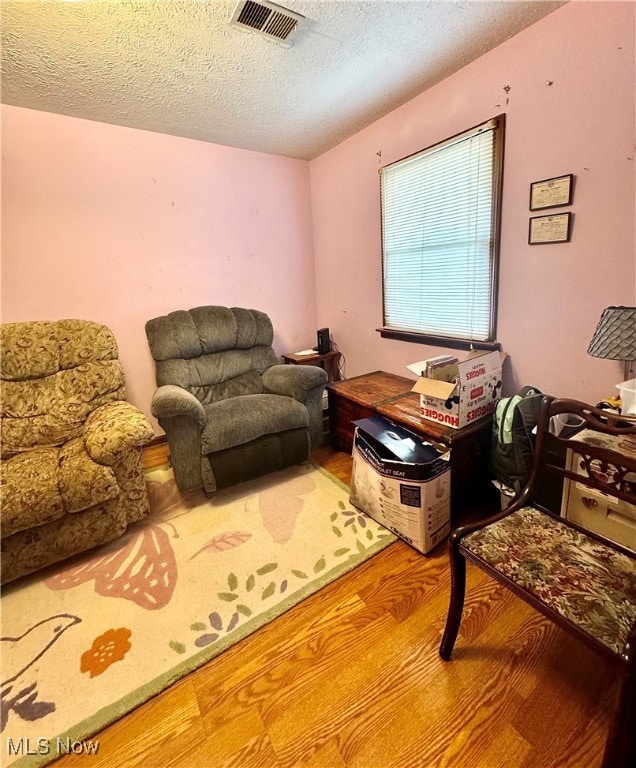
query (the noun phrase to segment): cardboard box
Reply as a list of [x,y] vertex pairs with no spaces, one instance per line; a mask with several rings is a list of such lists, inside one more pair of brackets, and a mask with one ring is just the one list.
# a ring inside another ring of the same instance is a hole
[[426,360],[412,364],[406,367],[420,377],[411,390],[420,394],[420,415],[425,419],[442,423],[453,428],[461,428],[494,412],[495,400],[500,396],[501,388],[502,365],[505,355],[498,351],[488,352],[474,351],[464,360],[457,363],[457,371],[454,383],[427,378],[421,374],[426,370]]
[[450,533],[450,476],[449,453],[443,454],[410,431],[378,416],[357,421],[353,447],[353,464],[350,497],[351,503],[421,552],[426,554]]

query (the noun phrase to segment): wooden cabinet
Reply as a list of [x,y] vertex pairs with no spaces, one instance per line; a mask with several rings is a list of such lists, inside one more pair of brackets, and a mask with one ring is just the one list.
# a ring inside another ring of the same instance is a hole
[[339,364],[340,366],[341,353],[332,349],[329,353],[323,354],[302,355],[295,353],[289,353],[281,356],[285,364],[306,365],[312,365],[323,368],[328,373],[328,382],[339,381],[341,378]]
[[414,382],[408,378],[380,371],[371,373],[328,385],[331,442],[334,448],[351,453],[355,428],[354,421],[376,415],[380,415],[411,430],[423,439],[439,445],[443,450],[450,450],[451,474],[451,513],[453,526],[465,516],[469,505],[473,506],[492,496],[487,465],[491,436],[491,418],[485,418],[462,429],[455,429],[422,419],[419,414],[419,395],[411,391]]
[[352,449],[355,426],[352,422],[379,414],[374,406],[405,394],[410,380],[380,371],[353,378],[327,386],[329,403],[330,433],[332,445],[339,450],[350,453]]

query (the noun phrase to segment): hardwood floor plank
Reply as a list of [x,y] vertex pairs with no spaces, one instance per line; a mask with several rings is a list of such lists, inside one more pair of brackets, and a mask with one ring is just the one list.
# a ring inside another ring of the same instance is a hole
[[[482,659],[461,669],[461,664],[447,664],[437,656],[438,636],[432,636],[420,646],[407,649],[410,655],[397,660],[390,670],[387,678],[391,687],[378,689],[378,703],[371,701],[354,723],[358,733],[349,735],[348,750],[340,746],[350,765],[363,765],[373,759],[379,746],[384,745],[384,765],[436,765],[448,757],[448,765],[457,764],[457,754],[466,752],[466,739],[480,739],[481,718],[488,722],[497,699],[489,692],[504,685],[508,671],[505,665],[496,663],[489,679],[484,679]],[[474,702],[477,695],[485,697],[476,709]],[[398,707],[392,699],[397,694]],[[355,740],[356,750],[351,748]]]
[[295,768],[346,768],[346,764],[343,759],[338,749],[337,739],[332,739],[324,744],[320,749],[313,751],[308,761],[299,762]]
[[[256,705],[245,709],[236,716],[227,718],[212,731],[207,728],[205,738],[192,744],[187,756],[187,765],[196,768],[209,768],[213,766],[222,766],[242,768],[278,768],[279,764]],[[172,768],[172,764],[162,764],[161,767]]]
[[532,745],[522,738],[518,732],[508,724],[489,741],[482,745],[482,749],[474,768],[521,768],[523,761],[532,749]]
[[[542,739],[543,751],[538,753],[537,747],[538,741],[533,744],[534,749],[528,756],[522,768],[576,768],[589,765],[600,766],[609,722],[607,705],[608,695],[603,695],[603,701],[600,707],[595,707],[588,717],[583,717],[579,720],[575,729],[561,739],[550,738],[551,728],[545,728]],[[560,714],[557,710],[553,715],[558,718]],[[611,712],[616,704],[612,701]],[[613,700],[613,695],[608,697]]]
[[[91,768],[200,768],[453,768],[599,768],[616,690],[615,676],[596,655],[542,617],[478,569],[469,566],[465,611],[452,662],[442,662],[437,651],[446,616],[450,584],[447,555],[443,547],[426,557],[398,541],[351,572],[332,583],[99,734],[101,752],[90,761]],[[327,447],[314,454],[321,464],[348,484],[352,459]],[[56,766],[81,765],[72,755],[59,761]]]
[[[341,732],[340,750],[348,765],[352,763],[356,751],[372,737],[376,739],[379,732],[395,720],[401,730],[401,717],[393,714],[397,711],[403,712],[407,703],[419,710],[422,693],[426,698],[426,706],[438,707],[443,698],[435,694],[435,688],[443,681],[438,672],[445,666],[437,654],[446,602],[445,590],[438,590],[437,599],[431,597],[424,604],[420,612],[401,624],[363,655],[350,656],[347,667],[342,670],[336,682],[326,679],[306,693],[298,710],[290,709],[274,723],[268,726],[275,749],[285,765],[291,765],[301,756],[304,743],[321,743],[335,733]],[[397,739],[392,737],[381,741],[385,757],[390,754]],[[354,739],[352,735],[352,722],[359,733]],[[347,740],[343,743],[342,723]],[[285,749],[282,743],[284,739],[287,743]]]
[[[586,754],[595,753],[601,757],[605,740],[598,735],[608,730],[611,714],[615,708],[614,696],[617,686],[616,680],[609,664],[571,637],[554,626],[548,626],[551,637],[534,644],[544,653],[533,653],[530,659],[534,665],[525,664],[523,678],[534,678],[535,686],[531,692],[526,685],[526,694],[512,721],[517,731],[534,746],[546,742],[546,732],[550,730],[552,714],[557,714],[559,730],[563,733],[559,743],[551,745],[550,752],[559,764],[570,765],[572,757],[579,749],[582,742],[586,744]],[[588,723],[591,717],[597,718],[597,728],[591,730]]]
[[[409,547],[410,551],[404,555],[403,562],[410,566],[395,573],[387,574],[381,582],[362,589],[359,595],[369,605],[380,606],[387,611],[399,622],[404,621],[430,600],[433,594],[438,595],[441,591],[447,599],[448,589],[447,580],[443,578],[448,567],[446,554],[442,552],[433,557],[429,557],[424,568],[423,556]],[[406,547],[405,543],[400,546]]]
[[[92,738],[100,743],[98,754],[90,757],[90,768],[118,768],[123,765],[132,768],[160,765],[177,764],[184,759],[184,745],[196,744],[206,736],[197,701],[190,678],[184,678],[158,696],[151,699]],[[55,762],[56,768],[73,768],[86,765],[89,758],[81,755],[66,755]]]
[[303,692],[311,689],[329,669],[336,670],[353,643],[360,643],[358,624],[362,621],[367,630],[366,643],[372,643],[376,637],[387,633],[394,623],[392,617],[385,615],[374,615],[363,602],[358,600],[357,612],[349,619],[344,611],[329,612],[334,623],[321,619],[314,625],[309,623],[268,649],[267,653],[254,657],[235,674],[226,679],[221,679],[213,689],[197,687],[197,695],[207,729],[215,728],[220,720],[237,712],[246,706],[259,705],[265,723],[269,726],[270,721],[276,718],[278,711],[287,711],[290,706],[296,705]]
[[[502,713],[509,719],[516,709],[509,704],[521,701],[515,689],[506,690],[514,678],[512,672],[523,662],[522,649],[537,636],[537,625],[548,624],[531,610],[528,618],[514,614],[507,617],[505,630],[517,640],[517,647],[503,651],[496,645],[494,654],[465,654],[465,664],[453,663],[445,665],[436,655],[439,636],[430,637],[428,646],[410,647],[411,657],[402,658],[396,639],[397,629],[391,636],[391,647],[384,670],[374,667],[365,657],[363,672],[353,667],[350,674],[343,672],[333,693],[324,690],[312,693],[317,699],[315,713],[310,712],[311,702],[304,701],[301,714],[292,710],[287,714],[291,722],[301,719],[302,727],[292,738],[288,726],[283,735],[289,742],[283,750],[279,742],[280,734],[271,730],[273,743],[284,765],[291,765],[302,756],[302,740],[315,745],[339,730],[338,722],[348,724],[340,734],[340,750],[348,765],[372,765],[380,753],[385,765],[434,765],[444,755],[448,765],[464,764],[471,765],[477,761],[482,747],[482,734],[493,719],[499,723]],[[412,734],[416,734],[404,760],[398,758]],[[444,674],[450,682],[455,677],[460,685],[444,685]],[[358,682],[365,673],[370,676],[363,688]],[[427,713],[424,719],[414,715],[424,707]],[[517,758],[515,764],[520,765],[526,755],[524,750]],[[505,599],[509,604],[516,600],[508,592]],[[500,587],[491,581],[490,590],[499,591]],[[418,679],[422,684],[419,689],[411,687]],[[475,699],[480,700],[480,706],[475,710]],[[489,642],[486,633],[482,641]]]
[[201,768],[245,768],[279,768],[280,765],[272,747],[268,734],[264,733],[257,738],[246,741],[243,746],[232,755],[222,762],[218,762],[214,752],[208,754],[208,760],[207,764],[202,764]]
[[145,470],[156,469],[160,467],[169,466],[170,459],[168,446],[164,435],[162,438],[155,438],[152,443],[143,448],[142,453],[143,466]]

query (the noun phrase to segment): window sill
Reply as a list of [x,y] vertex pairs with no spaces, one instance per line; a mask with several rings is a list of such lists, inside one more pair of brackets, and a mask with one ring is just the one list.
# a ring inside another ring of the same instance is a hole
[[427,335],[420,333],[381,327],[376,329],[380,334],[382,338],[387,338],[439,347],[463,350],[479,349],[488,350],[501,350],[500,342],[474,341],[450,337]]

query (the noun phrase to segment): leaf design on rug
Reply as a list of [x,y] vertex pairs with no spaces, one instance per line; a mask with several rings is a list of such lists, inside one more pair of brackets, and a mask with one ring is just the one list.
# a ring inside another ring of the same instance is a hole
[[207,542],[189,559],[192,560],[200,554],[204,552],[220,552],[228,550],[246,542],[252,537],[251,533],[243,531],[236,531],[232,532],[225,532],[215,537]]
[[281,487],[274,486],[259,493],[258,504],[264,527],[272,537],[274,541],[280,544],[286,544],[292,536],[298,514],[302,511],[305,501],[301,496],[312,492],[316,486],[314,481],[310,476],[303,475],[293,479]]
[[[217,631],[221,631],[223,624],[221,616],[218,612],[214,612],[209,616],[209,620],[211,627]],[[201,625],[203,626],[197,628],[204,629],[206,625]]]
[[345,510],[341,513],[346,519],[343,527],[351,527],[352,531],[357,535],[356,521],[361,528],[366,528],[367,524],[367,519],[365,515],[356,510]]
[[263,600],[265,600],[273,595],[276,588],[275,582],[270,582],[266,588],[262,591],[261,598]]
[[331,514],[330,519],[332,523],[332,531],[339,538],[343,538],[343,532],[336,524],[339,518],[344,519],[343,529],[349,528],[357,537],[358,531],[356,527],[356,522],[361,528],[366,529],[366,535],[369,540],[372,540],[374,535],[372,531],[367,528],[367,516],[356,509],[347,508],[342,501],[337,501],[340,511],[336,511]]
[[239,616],[238,612],[235,612],[232,617],[227,627],[226,632],[229,632],[228,633],[233,630],[238,623],[240,617]]
[[169,645],[176,653],[183,654],[186,652],[186,646],[182,643],[175,641],[170,641]]
[[71,627],[81,622],[80,617],[69,614],[57,614],[41,621],[32,626],[21,635],[16,637],[7,636],[0,638],[0,649],[2,656],[4,680],[2,685],[7,685],[14,682],[20,677],[56,643],[64,632]]
[[[300,568],[291,568],[283,561],[267,560],[260,565],[253,563],[250,568],[246,559],[235,563],[225,576],[218,574],[216,598],[214,608],[207,618],[209,625],[200,621],[190,623],[190,629],[198,634],[196,638],[185,643],[171,639],[169,646],[175,653],[182,654],[193,643],[198,649],[209,646],[236,628],[241,622],[267,608],[275,607],[282,595],[291,595],[288,600],[305,591],[316,577],[322,580],[331,578],[340,563],[350,564],[359,557],[366,559],[369,555],[368,545],[359,539],[371,541],[395,540],[393,534],[381,529],[360,512],[341,500],[337,500],[328,516],[324,530],[331,531],[341,541],[322,554],[318,551],[312,561],[302,563]],[[302,510],[304,502],[298,495],[314,490],[320,483],[304,475],[291,482],[261,491],[257,496],[264,525],[278,544],[285,544],[291,538],[298,513]],[[238,545],[251,536],[245,532],[226,532],[213,538],[194,554],[189,560],[204,552],[220,552]],[[253,505],[246,510],[254,511]]]
[[198,647],[205,647],[209,645],[218,639],[219,635],[216,633],[210,633],[202,635],[195,640],[195,645]]
[[[37,702],[37,680],[33,680],[33,675],[40,669],[39,664],[34,671],[30,669],[60,638],[69,628],[81,622],[80,617],[69,614],[57,614],[41,621],[32,626],[21,635],[0,637],[0,646],[4,678],[1,694],[0,717],[0,730],[4,730],[11,710],[23,720],[36,720],[56,710],[53,702]],[[18,692],[11,695],[17,687]]]
[[[218,639],[223,629],[223,622],[222,618],[218,612],[212,612],[209,617],[210,625],[215,632],[206,632],[195,639],[194,644],[196,647],[203,648],[209,646]],[[245,606],[238,606],[233,614],[224,632],[228,633],[234,629],[240,619],[239,612],[244,613]],[[173,641],[169,645],[174,650],[180,653],[181,644]],[[206,629],[205,625],[197,623],[192,625],[191,629],[202,630]]]
[[159,525],[149,525],[125,539],[118,549],[100,557],[88,559],[79,565],[64,570],[45,580],[46,586],[53,590],[68,589],[95,579],[95,593],[107,597],[119,597],[130,600],[145,610],[157,610],[166,606],[171,600],[178,577],[178,570],[175,555],[168,535]]
[[273,571],[278,568],[278,563],[270,562],[256,569],[257,575],[264,575]]

